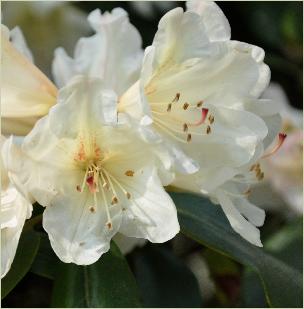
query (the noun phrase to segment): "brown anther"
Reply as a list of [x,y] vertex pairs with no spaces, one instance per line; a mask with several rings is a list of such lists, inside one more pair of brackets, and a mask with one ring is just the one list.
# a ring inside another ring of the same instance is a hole
[[127,170],[125,173],[126,176],[132,177],[134,175],[134,171],[130,170]]
[[178,101],[180,97],[180,93],[177,93],[173,100],[171,101],[173,102],[177,102]]
[[81,192],[81,187],[78,185],[77,184],[76,189],[78,192]]
[[264,177],[264,173],[263,172],[259,174],[258,179],[260,182]]
[[183,104],[183,109],[186,110],[187,110],[188,106],[189,108],[189,102],[188,104],[187,102]]
[[190,142],[192,137],[191,134],[188,134],[187,137],[187,142]]
[[251,193],[252,192],[251,189],[249,189],[243,193],[245,196],[249,196]]
[[211,125],[214,121],[214,116],[213,115],[209,115],[208,119]]
[[86,242],[81,242],[80,241],[79,246],[83,246],[85,243]]
[[208,125],[206,129],[206,133],[209,134],[211,133],[211,127]]
[[97,210],[92,206],[92,207],[89,208],[90,212],[93,213]]
[[186,132],[188,131],[188,126],[185,122],[183,125],[183,131]]
[[117,204],[118,202],[118,198],[115,196],[113,196],[111,203],[111,205]]
[[250,167],[250,171],[252,171],[256,168],[256,164],[255,164]]
[[126,192],[126,196],[129,200],[131,198],[131,194],[128,192]]
[[202,100],[197,103],[197,107],[201,107],[203,104],[203,100]]
[[111,222],[107,222],[106,225],[110,231],[112,228],[112,223]]
[[167,112],[170,112],[172,107],[172,104],[170,102],[167,107]]

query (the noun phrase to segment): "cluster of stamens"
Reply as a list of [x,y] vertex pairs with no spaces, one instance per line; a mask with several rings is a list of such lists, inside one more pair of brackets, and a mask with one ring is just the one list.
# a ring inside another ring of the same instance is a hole
[[258,181],[261,181],[264,177],[264,173],[262,171],[259,163],[252,165],[250,169],[251,172],[255,172],[255,175]]
[[[107,220],[106,225],[108,229],[112,229],[112,221],[110,213],[110,207],[119,203],[118,195],[116,189],[121,190],[127,199],[131,199],[131,195],[124,187],[119,180],[103,167],[104,160],[102,159],[101,152],[98,147],[95,150],[95,156],[94,160],[87,160],[84,150],[84,147],[80,147],[80,149],[75,158],[76,162],[86,166],[84,177],[81,185],[77,185],[76,190],[79,192],[84,192],[87,188],[92,195],[93,193],[94,201],[94,205],[89,208],[90,212],[95,213],[97,208],[98,202],[98,193],[101,193],[102,198],[105,208],[107,216]],[[133,176],[134,171],[128,169],[125,173],[126,176]],[[110,202],[107,197],[110,192],[111,195]]]
[[[180,104],[181,102],[180,98],[182,94],[177,93],[174,98],[169,104],[165,103],[151,103],[153,117],[155,125],[167,133],[175,139],[183,143],[192,141],[192,135],[209,135],[212,131],[211,126],[214,122],[215,119],[213,115],[209,114],[209,110],[206,108],[202,108],[204,101],[202,100],[194,104],[191,104],[187,102]],[[181,122],[182,130],[175,129],[169,126],[166,120],[161,118],[163,116],[168,116],[168,113],[172,112],[173,107],[180,108],[185,111],[189,109],[196,109],[201,110],[201,116],[200,120],[194,123]],[[154,105],[166,105],[166,112],[160,112],[153,109]],[[204,132],[198,132],[190,129],[196,127],[203,125]],[[186,134],[186,140],[180,138],[179,135],[183,135]]]

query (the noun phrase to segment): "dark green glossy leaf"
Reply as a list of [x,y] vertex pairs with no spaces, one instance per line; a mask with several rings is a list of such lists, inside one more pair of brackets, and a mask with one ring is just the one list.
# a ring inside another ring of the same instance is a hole
[[31,267],[30,271],[40,276],[53,280],[55,276],[56,270],[60,262],[59,258],[57,257],[52,248],[49,240],[47,234],[43,233],[40,233],[40,237],[41,237],[39,249]]
[[[298,218],[269,237],[265,242],[265,249],[284,262],[292,267],[297,269],[302,273],[303,267],[302,263],[303,259],[303,223],[302,218]],[[243,305],[247,307],[265,307],[266,302],[261,283],[257,274],[250,269],[248,267],[243,274],[242,283],[242,295]]]
[[90,308],[113,307],[140,307],[138,292],[135,279],[124,257],[121,253],[116,245],[112,242],[110,251],[105,254],[94,264],[87,266],[78,266],[74,264],[70,264],[60,263],[56,273],[53,295],[52,307],[71,307],[76,308],[83,307]]
[[268,303],[272,306],[277,307],[302,307],[302,277],[300,272],[261,249],[250,244],[233,231],[223,213],[219,207],[212,204],[207,200],[197,196],[187,194],[173,193],[171,195],[174,200],[178,210],[180,224],[182,232],[191,238],[225,255],[229,256],[239,262],[250,267],[258,273],[262,281]]
[[163,246],[153,245],[151,247],[145,248],[137,251],[134,255],[134,267],[137,280],[145,307],[164,307],[201,307],[202,301],[197,281],[193,274],[188,268],[183,261],[177,257],[168,249]]
[[3,299],[18,283],[26,274],[29,270],[37,252],[39,247],[40,237],[38,233],[33,231],[22,232],[19,242],[16,254],[12,265],[10,270],[6,276],[1,280],[1,298]]

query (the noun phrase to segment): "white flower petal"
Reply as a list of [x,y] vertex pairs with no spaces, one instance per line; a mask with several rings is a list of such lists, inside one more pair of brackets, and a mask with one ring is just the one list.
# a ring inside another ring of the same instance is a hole
[[239,212],[247,218],[249,222],[250,222],[256,226],[259,227],[263,225],[265,220],[265,211],[249,202],[247,199],[243,198],[235,198],[234,200],[233,198],[233,203]]
[[83,38],[79,40],[75,48],[74,59],[68,57],[62,49],[56,50],[53,66],[53,74],[58,85],[63,87],[74,75],[81,74],[85,74],[91,77],[102,78],[106,88],[112,89],[119,95],[121,94],[136,81],[138,77],[143,54],[141,47],[141,39],[139,34],[135,27],[130,24],[127,13],[123,9],[117,8],[110,13],[107,12],[102,15],[99,8],[90,13],[88,20],[93,28],[97,33],[89,38]]
[[1,91],[2,128],[2,134],[7,134],[26,135],[30,130],[38,119],[47,113],[49,109],[55,102],[57,93],[57,89],[38,69],[11,44],[5,34],[2,37],[2,61],[1,74],[2,78]]
[[120,224],[121,216],[119,215],[121,211],[119,208],[111,208],[112,226],[112,230],[108,229],[106,225],[107,219],[105,211],[105,207],[101,200],[95,207],[94,213],[90,211],[90,207],[94,204],[93,197],[81,193],[75,194],[75,187],[73,187],[70,192],[67,192],[63,195],[56,197],[46,209],[43,218],[43,226],[49,236],[52,247],[60,259],[64,262],[68,263],[72,262],[79,265],[88,265],[97,261],[101,255],[109,250],[110,246],[110,241],[114,234],[118,231]]
[[263,246],[260,239],[260,231],[253,225],[243,217],[234,205],[226,193],[222,189],[218,189],[215,194],[226,216],[230,223],[232,228],[245,239],[249,242],[257,246],[261,247]]
[[130,237],[145,238],[152,242],[156,242],[158,243],[167,241],[174,237],[179,231],[179,227],[176,209],[172,200],[162,187],[161,183],[156,173],[156,170],[152,168],[142,170],[142,174],[125,184],[132,197],[129,204],[125,206],[120,232],[125,235]]
[[191,0],[192,1],[187,1],[186,5],[188,10],[199,14],[202,18],[208,37],[210,41],[225,41],[229,40],[231,35],[231,31],[229,23],[227,19],[222,11],[215,2],[211,1]]
[[28,47],[22,32],[20,28],[18,27],[14,27],[10,32],[10,40],[16,49],[23,55],[31,62],[33,63],[33,56],[29,48]]
[[1,192],[1,279],[5,276],[9,270],[15,256],[19,240],[25,220],[31,216],[32,209],[32,205],[11,185],[7,190]]

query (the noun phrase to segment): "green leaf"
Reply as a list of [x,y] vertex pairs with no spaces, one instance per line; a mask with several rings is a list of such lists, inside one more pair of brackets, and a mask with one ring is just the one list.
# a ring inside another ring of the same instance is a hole
[[[282,228],[265,240],[265,249],[284,262],[302,272],[303,268],[302,262],[303,260],[303,223],[302,218],[298,218]],[[265,307],[266,302],[263,291],[263,288],[259,279],[258,275],[248,268],[246,268],[242,278],[242,298],[244,303],[243,305],[247,307]]]
[[139,296],[135,279],[129,267],[127,262],[115,244],[111,243],[111,250],[105,254],[94,264],[87,266],[80,266],[73,264],[60,263],[56,273],[53,294],[52,307],[69,307],[76,308],[83,307],[87,308],[116,307],[140,307]]
[[3,299],[20,281],[26,274],[29,270],[33,261],[38,250],[40,240],[39,233],[33,231],[22,232],[19,242],[16,254],[10,270],[6,276],[1,280],[1,298]]
[[168,249],[163,246],[153,245],[150,247],[138,250],[135,252],[133,260],[136,278],[139,286],[145,307],[163,308],[170,307],[201,307],[202,301],[197,281],[192,272],[187,267],[182,260],[177,257]]
[[40,237],[41,237],[39,249],[37,254],[32,264],[30,271],[40,276],[53,280],[55,276],[56,270],[60,262],[59,258],[57,257],[52,248],[48,237],[46,233],[40,233]]
[[172,193],[171,195],[174,200],[178,210],[179,220],[182,232],[191,238],[206,246],[232,258],[244,265],[249,266],[258,273],[263,284],[267,301],[271,307],[302,307],[302,276],[299,272],[278,259],[267,253],[262,249],[254,246],[243,239],[236,233],[232,229],[229,224],[220,207],[212,204],[207,200],[197,196],[186,194]]

